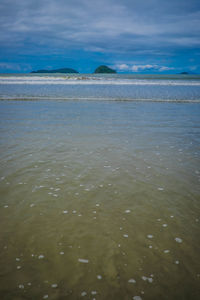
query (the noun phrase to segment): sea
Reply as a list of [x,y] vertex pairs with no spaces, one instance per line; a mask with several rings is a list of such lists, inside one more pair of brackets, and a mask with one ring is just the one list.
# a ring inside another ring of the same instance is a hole
[[115,300],[200,300],[200,75],[74,74],[0,74],[0,289],[0,300],[37,300],[41,299],[60,300],[68,299]]

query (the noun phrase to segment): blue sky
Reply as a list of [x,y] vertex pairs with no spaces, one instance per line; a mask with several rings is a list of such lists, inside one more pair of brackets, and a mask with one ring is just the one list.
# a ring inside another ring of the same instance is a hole
[[91,73],[99,65],[104,64],[114,68],[119,72],[132,73],[175,73],[186,71],[200,74],[200,0],[91,0],[0,0],[0,72],[17,72],[22,73],[44,68],[49,69],[65,67],[71,67],[82,73]]

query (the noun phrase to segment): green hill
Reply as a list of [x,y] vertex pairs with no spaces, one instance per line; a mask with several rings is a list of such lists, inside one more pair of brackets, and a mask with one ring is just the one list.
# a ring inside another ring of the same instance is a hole
[[60,68],[62,69],[48,70],[41,70],[33,71],[30,73],[78,73],[77,71],[71,68]]
[[116,71],[104,65],[103,65],[99,66],[99,67],[95,69],[94,73],[116,73]]

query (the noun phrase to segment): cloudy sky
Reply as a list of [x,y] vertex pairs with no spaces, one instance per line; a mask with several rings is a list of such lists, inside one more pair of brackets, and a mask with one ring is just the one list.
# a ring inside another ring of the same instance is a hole
[[185,71],[200,73],[200,0],[194,0],[63,0],[0,0],[0,72],[24,72],[44,68],[50,69],[64,67],[72,67],[82,73],[93,72],[98,65],[103,64],[113,67],[119,72],[150,73],[175,73]]

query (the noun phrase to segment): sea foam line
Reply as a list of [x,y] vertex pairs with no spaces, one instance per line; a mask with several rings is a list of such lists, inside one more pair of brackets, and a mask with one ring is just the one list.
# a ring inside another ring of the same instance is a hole
[[34,76],[30,77],[26,76],[20,77],[15,76],[11,77],[0,77],[0,84],[27,84],[31,85],[35,84],[56,85],[60,84],[65,85],[148,85],[171,86],[200,86],[200,80],[160,80],[162,79],[156,80],[152,80],[140,79],[142,80],[134,79],[111,79],[107,78],[105,81],[105,78],[89,78],[85,79],[84,77],[75,77],[71,78],[65,77],[38,77]]
[[160,102],[181,103],[200,103],[200,99],[151,99],[127,98],[116,98],[112,97],[108,98],[98,97],[65,97],[61,97],[53,96],[55,97],[46,96],[40,97],[42,96],[13,96],[3,95],[1,96],[0,97],[0,101],[43,101],[93,101],[105,101],[126,102]]

